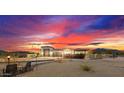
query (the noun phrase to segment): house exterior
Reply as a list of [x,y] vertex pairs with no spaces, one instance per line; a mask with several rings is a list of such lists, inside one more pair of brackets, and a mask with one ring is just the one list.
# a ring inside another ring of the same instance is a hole
[[54,48],[51,46],[43,46],[41,47],[40,56],[45,57],[65,57],[69,58],[78,57],[83,58],[86,53],[87,53],[88,49],[68,49],[70,48],[58,49]]

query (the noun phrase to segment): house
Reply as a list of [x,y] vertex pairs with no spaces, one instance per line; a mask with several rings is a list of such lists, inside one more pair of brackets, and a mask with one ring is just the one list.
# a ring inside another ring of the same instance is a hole
[[80,48],[76,49],[72,49],[68,48],[60,49],[53,48],[52,46],[43,46],[41,47],[40,56],[45,57],[59,57],[72,58],[84,58],[85,54],[87,53],[88,49],[78,49]]

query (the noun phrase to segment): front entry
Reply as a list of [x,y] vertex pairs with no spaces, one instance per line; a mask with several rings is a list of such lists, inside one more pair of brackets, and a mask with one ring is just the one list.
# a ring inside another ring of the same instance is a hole
[[43,52],[43,56],[48,57],[50,56],[50,49],[44,49]]

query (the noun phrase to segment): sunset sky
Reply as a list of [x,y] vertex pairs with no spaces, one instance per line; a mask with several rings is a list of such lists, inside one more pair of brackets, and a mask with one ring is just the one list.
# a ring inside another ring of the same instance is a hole
[[124,50],[124,16],[109,16],[103,15],[105,16],[99,15],[101,16],[95,15],[88,16],[86,15],[63,15],[59,16],[55,15],[38,15],[33,16],[29,15],[25,16],[24,15],[16,16],[18,15],[13,16],[7,15],[9,16],[2,15],[0,17],[0,50],[17,51],[21,51],[38,50],[41,45],[50,45],[56,48],[110,48],[115,49]]

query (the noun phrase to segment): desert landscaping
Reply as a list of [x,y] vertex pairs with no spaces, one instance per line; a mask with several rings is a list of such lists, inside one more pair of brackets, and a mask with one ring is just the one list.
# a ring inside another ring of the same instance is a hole
[[[60,62],[54,62],[54,61],[50,63],[41,65],[39,65],[33,70],[35,71],[28,72],[23,74],[17,75],[20,77],[113,77],[113,76],[115,77],[119,77],[124,76],[124,59],[123,57],[119,57],[114,59],[112,58],[108,58],[92,60],[75,59],[64,59]],[[85,69],[85,67],[88,67],[89,70]]]
[[[33,64],[39,64],[33,69],[35,70],[31,71],[17,75],[17,77],[114,77],[119,77],[124,76],[124,57],[118,57],[114,58],[110,58],[94,59],[67,59],[53,58],[55,59],[49,58],[37,58],[38,62],[35,61],[35,59],[20,59],[21,60],[20,62],[18,58],[17,61],[19,62],[15,62],[19,65],[17,66],[23,66],[28,62],[25,61],[32,61],[33,61]],[[7,63],[5,62],[0,62],[0,74],[2,74],[2,70],[6,67]],[[12,63],[11,63],[9,64],[14,64]],[[52,61],[47,61],[50,60]],[[41,64],[42,63],[44,64]]]

